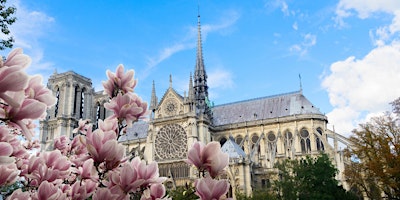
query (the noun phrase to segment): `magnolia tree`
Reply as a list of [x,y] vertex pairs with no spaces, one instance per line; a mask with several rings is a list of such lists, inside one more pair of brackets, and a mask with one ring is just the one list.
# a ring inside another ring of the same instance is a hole
[[[133,92],[137,82],[134,78],[134,70],[124,71],[124,67],[120,64],[114,73],[107,71],[108,80],[103,83],[105,92],[110,98],[109,102],[104,105],[106,109],[111,110],[114,114],[104,120],[98,121],[98,129],[94,130],[89,120],[80,120],[78,127],[72,132],[76,135],[71,141],[66,135],[54,139],[54,151],[28,153],[40,147],[38,141],[34,139],[34,126],[33,120],[42,119],[46,116],[46,110],[56,103],[51,91],[43,85],[41,76],[29,76],[24,70],[30,63],[30,57],[22,53],[22,49],[14,49],[5,61],[0,61],[0,187],[5,187],[18,181],[20,188],[7,195],[7,199],[107,199],[139,199],[143,200],[168,199],[163,182],[167,179],[159,176],[157,162],[148,163],[138,157],[131,159],[125,155],[124,146],[118,143],[118,137],[126,132],[126,128],[139,119],[148,115],[147,104]],[[187,162],[197,168],[199,177],[194,182],[196,193],[200,199],[224,199],[229,187],[228,181],[218,178],[228,164],[228,155],[221,152],[219,143],[213,142],[205,145],[197,141],[189,151]]]

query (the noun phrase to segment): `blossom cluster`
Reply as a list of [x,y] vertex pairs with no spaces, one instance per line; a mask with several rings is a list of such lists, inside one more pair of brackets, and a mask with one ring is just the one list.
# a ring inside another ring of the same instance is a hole
[[[148,163],[138,157],[130,158],[126,156],[124,146],[117,141],[120,135],[124,133],[126,128],[139,119],[148,115],[147,103],[133,93],[137,80],[133,80],[134,70],[124,71],[123,65],[118,66],[115,73],[107,71],[108,80],[102,83],[109,98],[109,102],[104,105],[106,109],[113,111],[112,115],[103,120],[99,120],[97,130],[89,120],[80,119],[77,127],[72,131],[75,136],[71,139],[65,135],[53,140],[54,147],[52,151],[33,153],[29,150],[40,148],[39,142],[33,138],[35,126],[33,120],[44,119],[46,115],[46,110],[55,104],[56,100],[51,91],[42,84],[42,78],[38,76],[29,76],[24,70],[30,63],[30,57],[22,53],[22,49],[15,49],[9,55],[5,61],[0,60],[0,187],[9,185],[18,182],[21,188],[6,194],[7,199],[72,199],[76,200],[83,199],[138,199],[145,200],[168,199],[163,183],[167,178],[160,177],[157,162]],[[229,183],[225,180],[216,180],[228,163],[228,156],[220,151],[220,145],[216,141],[205,145],[197,141],[189,151],[187,162],[195,166],[202,175],[195,181],[196,193],[201,199],[223,199],[229,187]]]

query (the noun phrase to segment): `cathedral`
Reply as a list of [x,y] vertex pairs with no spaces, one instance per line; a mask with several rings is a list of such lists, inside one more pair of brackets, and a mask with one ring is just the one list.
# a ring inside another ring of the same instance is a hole
[[[187,94],[180,94],[172,87],[172,78],[170,77],[169,87],[159,100],[156,94],[154,81],[151,93],[151,101],[149,105],[150,114],[149,120],[136,122],[132,127],[128,129],[127,134],[120,137],[119,142],[126,146],[127,155],[139,156],[148,161],[158,161],[160,176],[169,177],[165,184],[168,189],[183,185],[195,179],[198,175],[195,169],[184,162],[187,157],[187,152],[195,141],[201,141],[206,144],[212,141],[218,141],[223,151],[229,154],[230,163],[224,178],[228,179],[231,185],[229,196],[234,197],[237,192],[250,195],[255,188],[268,188],[277,174],[274,164],[283,159],[293,159],[315,155],[325,152],[339,171],[337,179],[346,187],[343,177],[345,159],[338,147],[339,142],[346,143],[346,138],[327,128],[328,118],[302,94],[302,90],[246,100],[219,105],[213,105],[209,100],[208,95],[207,74],[203,59],[200,17],[198,17],[197,50],[194,75],[190,75]],[[40,140],[42,144],[42,150],[51,150],[53,139],[62,135],[73,137],[72,130],[77,126],[79,119],[90,119],[96,127],[98,119],[104,119],[111,114],[103,106],[110,99],[101,91],[95,92],[90,79],[71,71],[63,73],[55,73],[48,79],[48,86],[57,99],[56,105],[48,111],[47,119],[40,121]]]

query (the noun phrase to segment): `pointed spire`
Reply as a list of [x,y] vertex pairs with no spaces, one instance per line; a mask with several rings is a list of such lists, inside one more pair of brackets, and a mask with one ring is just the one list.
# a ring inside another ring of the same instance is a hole
[[169,87],[172,88],[172,75],[170,73],[169,82]]
[[148,108],[152,111],[154,111],[157,105],[157,101],[158,102],[155,90],[155,83],[153,79],[152,92],[151,97],[150,108]]
[[188,99],[192,101],[196,98],[195,97],[193,86],[192,73],[190,73],[189,87],[188,94]]
[[301,74],[299,74],[299,78],[300,88],[300,93],[302,93],[302,85]]
[[196,108],[198,109],[198,113],[202,114],[206,114],[211,119],[212,116],[211,111],[206,101],[208,101],[208,94],[207,75],[205,70],[202,52],[201,28],[200,19],[200,14],[198,14],[198,26],[197,47],[196,64],[195,68],[194,77],[194,88],[195,100]]

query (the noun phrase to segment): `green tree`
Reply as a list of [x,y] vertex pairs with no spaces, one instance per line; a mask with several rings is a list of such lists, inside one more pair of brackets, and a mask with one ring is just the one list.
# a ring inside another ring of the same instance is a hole
[[353,136],[349,138],[353,145],[348,151],[349,156],[355,158],[345,167],[345,175],[352,187],[363,192],[369,199],[380,199],[384,198],[393,199],[400,199],[400,122],[399,118],[400,112],[400,97],[391,103],[393,107],[393,112],[386,112],[384,115],[372,118],[369,122],[359,125],[358,129],[353,130]]
[[283,162],[276,165],[279,170],[279,179],[273,183],[278,199],[292,200],[293,199],[303,199],[312,200],[323,199],[327,200],[344,199],[357,199],[357,197],[346,191],[342,187],[338,185],[338,182],[335,177],[338,171],[333,165],[326,154],[322,154],[315,158],[307,156],[306,158],[299,160],[286,160]]
[[12,6],[7,7],[6,4],[7,0],[0,0],[0,24],[1,32],[9,38],[0,40],[0,50],[3,50],[7,48],[12,48],[13,46],[14,39],[12,36],[8,36],[10,35],[10,31],[8,27],[8,26],[12,24],[16,21],[16,17],[13,16],[16,10],[16,7]]
[[195,193],[195,188],[192,186],[188,184],[186,186],[182,186],[175,188],[177,189],[169,190],[168,192],[168,196],[175,200],[195,200],[199,198]]

